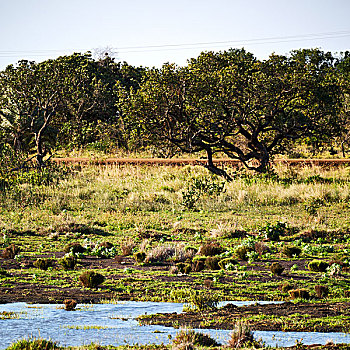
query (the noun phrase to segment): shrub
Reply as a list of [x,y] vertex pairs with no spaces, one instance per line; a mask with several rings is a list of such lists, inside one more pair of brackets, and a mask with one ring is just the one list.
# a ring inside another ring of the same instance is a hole
[[235,251],[235,255],[236,255],[238,259],[245,261],[249,260],[247,255],[248,251],[247,247],[246,247],[242,245],[241,245],[237,247]]
[[37,268],[38,268],[42,270],[46,270],[50,267],[53,266],[53,260],[51,259],[43,258],[39,258],[32,264]]
[[218,264],[221,269],[226,270],[228,269],[227,266],[236,265],[238,264],[237,260],[236,260],[232,258],[227,258],[220,260]]
[[284,246],[282,250],[282,253],[287,256],[287,257],[292,258],[296,256],[297,258],[301,253],[301,249],[299,247],[291,246]]
[[84,253],[86,250],[81,244],[77,243],[70,243],[64,247],[64,251],[65,253],[69,253],[72,252],[73,254],[80,253]]
[[327,268],[330,265],[326,262],[321,260],[313,260],[308,264],[308,268],[310,271],[319,272],[325,272]]
[[281,264],[277,262],[273,262],[270,267],[270,270],[273,275],[281,275],[284,270],[284,268]]
[[203,293],[201,293],[197,291],[193,291],[189,296],[189,303],[191,307],[198,311],[208,310],[216,308],[218,304],[218,299],[217,295],[212,295],[207,292]]
[[192,271],[196,272],[200,272],[200,271],[204,270],[205,266],[205,259],[203,260],[197,259],[199,260],[194,260],[192,264]]
[[143,263],[146,257],[146,253],[142,251],[139,251],[133,254],[134,258],[137,263]]
[[310,299],[310,295],[308,290],[304,289],[291,289],[293,290],[289,290],[289,294],[291,298],[291,299],[295,299],[299,298],[304,299]]
[[46,340],[41,338],[37,339],[32,337],[28,339],[23,339],[19,340],[14,343],[13,343],[6,349],[9,350],[54,350],[63,349],[62,347],[58,346],[56,342],[52,342],[51,340]]
[[65,256],[58,260],[59,264],[61,265],[63,269],[67,271],[68,270],[74,270],[75,266],[76,266],[77,260],[74,256],[69,255],[65,255]]
[[122,255],[124,256],[128,256],[132,254],[134,247],[135,249],[135,245],[134,241],[130,238],[129,238],[121,245]]
[[208,256],[205,261],[205,265],[207,269],[212,270],[218,270],[220,269],[219,265],[220,257],[216,256]]
[[189,349],[190,347],[197,346],[203,346],[207,347],[216,346],[220,346],[220,344],[216,342],[216,340],[205,334],[204,333],[196,332],[193,330],[189,330],[183,329],[185,330],[180,330],[176,335],[172,342],[173,348],[180,349]]
[[20,252],[20,248],[13,244],[10,245],[4,249],[2,253],[2,257],[5,259],[12,259]]
[[65,310],[70,311],[74,310],[77,304],[77,301],[73,299],[67,299],[63,301],[63,303],[65,306]]
[[329,293],[329,289],[328,286],[324,285],[315,285],[315,291],[318,298],[323,298],[327,297],[328,293]]
[[199,249],[198,254],[205,256],[213,256],[221,254],[224,250],[217,242],[208,242],[210,243],[202,244]]
[[105,281],[105,280],[104,276],[96,272],[92,271],[86,271],[82,273],[79,278],[80,281],[84,287],[92,288],[96,288]]
[[247,324],[239,320],[236,324],[234,329],[230,336],[228,343],[228,347],[236,349],[251,345],[254,341],[253,333],[250,328]]
[[266,223],[268,224],[264,227],[260,228],[259,233],[260,234],[264,235],[266,239],[268,239],[271,241],[279,241],[280,239],[280,235],[283,235],[285,232],[287,228],[286,224],[285,223],[277,222],[276,224]]
[[293,287],[295,286],[293,286],[287,282],[286,282],[282,284],[281,284],[280,288],[283,293],[286,293],[295,288]]
[[148,252],[146,257],[145,262],[149,263],[153,263],[164,262],[168,260],[175,255],[175,247],[169,246],[160,245],[153,248]]

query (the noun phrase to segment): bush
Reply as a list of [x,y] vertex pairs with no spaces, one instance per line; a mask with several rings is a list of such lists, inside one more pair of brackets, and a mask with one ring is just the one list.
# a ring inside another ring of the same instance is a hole
[[137,263],[143,263],[146,257],[146,253],[142,251],[139,251],[133,254],[134,258]]
[[237,260],[236,260],[232,258],[227,258],[220,260],[218,264],[221,269],[226,270],[228,269],[227,266],[236,265],[238,264]]
[[247,247],[246,247],[242,245],[241,245],[237,247],[235,251],[235,255],[236,255],[238,259],[245,261],[249,260],[247,255],[248,251]]
[[208,256],[205,261],[205,265],[207,269],[212,270],[218,270],[220,269],[219,265],[220,257],[216,256]]
[[295,286],[293,286],[287,282],[286,282],[282,284],[281,283],[280,290],[284,293],[286,293],[295,288],[293,287]]
[[54,350],[63,349],[62,347],[58,346],[56,342],[53,342],[50,340],[32,338],[32,337],[27,340],[28,339],[23,339],[19,340],[14,343],[13,343],[5,350]]
[[261,234],[265,236],[265,238],[270,240],[271,241],[279,241],[280,239],[280,235],[283,235],[286,231],[287,227],[285,223],[277,222],[278,223],[274,224],[267,223],[267,225],[259,230],[259,234]]
[[284,268],[281,264],[277,262],[273,262],[270,267],[270,270],[273,275],[281,275],[284,270]]
[[188,349],[189,347],[196,346],[203,346],[207,347],[216,346],[220,346],[220,344],[216,342],[216,340],[205,334],[198,332],[193,331],[195,330],[186,330],[186,329],[179,332],[178,332],[172,342],[173,347],[173,349],[175,345],[177,349]]
[[65,310],[70,311],[74,310],[77,304],[77,301],[73,299],[66,299],[66,301],[65,299],[63,303],[65,306]]
[[197,272],[199,272],[205,269],[205,258],[204,260],[198,259],[196,260],[194,260],[192,264],[192,271]]
[[304,289],[291,289],[293,290],[289,290],[289,294],[291,298],[291,299],[295,299],[299,298],[304,299],[310,299],[310,295],[308,290]]
[[290,258],[297,257],[301,254],[301,249],[299,247],[291,246],[285,246],[284,248],[283,246],[282,253],[285,255]]
[[47,270],[48,268],[53,266],[53,260],[51,259],[43,258],[39,258],[33,263],[34,267],[38,268],[42,270]]
[[13,244],[11,244],[11,245],[5,248],[2,253],[2,257],[5,259],[12,259],[20,252],[20,248]]
[[189,303],[191,307],[198,311],[208,310],[216,308],[218,304],[218,297],[215,295],[206,294],[209,292],[202,293],[195,291],[194,291],[190,294],[189,299]]
[[86,250],[81,244],[77,243],[70,243],[64,247],[64,251],[65,253],[69,253],[72,252],[73,254],[80,253],[84,253]]
[[79,279],[83,286],[89,288],[96,288],[105,281],[105,280],[104,276],[96,272],[92,271],[85,271],[80,275]]
[[191,264],[187,263],[181,263],[183,262],[176,264],[176,266],[179,272],[182,273],[188,274],[192,271],[192,267]]
[[255,342],[254,341],[253,333],[250,328],[247,324],[239,320],[236,324],[234,329],[230,336],[228,343],[228,347],[236,349],[251,345]]
[[77,260],[74,256],[67,255],[58,260],[58,262],[62,267],[63,269],[67,271],[68,270],[74,270],[75,266],[76,266]]
[[217,242],[208,242],[210,243],[202,244],[199,249],[198,254],[205,256],[213,256],[221,254],[224,250]]
[[328,266],[330,265],[327,262],[319,260],[313,260],[308,264],[308,268],[310,271],[319,272],[326,272]]
[[318,298],[324,298],[328,296],[329,290],[328,286],[324,285],[315,285],[315,291]]

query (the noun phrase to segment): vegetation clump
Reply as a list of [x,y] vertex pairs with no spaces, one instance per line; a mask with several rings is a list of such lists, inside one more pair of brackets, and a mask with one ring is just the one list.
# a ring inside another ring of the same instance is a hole
[[66,299],[63,301],[64,307],[65,305],[65,310],[69,311],[73,311],[76,307],[77,305],[77,301],[73,299]]
[[208,256],[205,261],[205,265],[207,269],[212,270],[219,270],[220,268],[219,263],[221,259],[219,256]]
[[213,256],[221,254],[224,250],[220,245],[218,242],[207,242],[209,243],[202,244],[199,249],[198,254],[204,256]]
[[329,266],[330,265],[326,262],[321,260],[311,260],[313,261],[309,262],[308,267],[309,270],[315,272],[326,272],[326,271]]
[[203,333],[188,329],[181,329],[176,335],[172,342],[172,350],[189,349],[193,349],[197,346],[206,346],[204,347],[220,346],[220,344],[214,339],[207,335]]
[[2,257],[5,259],[14,259],[16,255],[20,253],[21,249],[14,244],[12,244],[6,247],[5,248],[2,253]]
[[140,264],[141,263],[143,263],[146,257],[146,253],[142,251],[138,251],[133,254],[135,261]]
[[218,267],[219,265],[220,269],[226,270],[230,270],[232,266],[237,265],[238,263],[238,261],[232,258],[226,258],[224,259],[223,259],[218,262]]
[[235,255],[236,255],[238,259],[245,261],[249,260],[248,259],[248,250],[246,246],[242,245],[241,245],[237,247],[235,251]]
[[230,348],[237,349],[254,345],[254,338],[253,333],[249,326],[249,325],[242,321],[238,321],[235,325],[235,326],[230,336],[228,343],[228,347]]
[[81,283],[84,287],[91,288],[96,288],[105,281],[105,277],[101,274],[94,271],[85,271],[80,275],[79,279]]
[[308,290],[300,288],[296,289],[289,290],[289,294],[292,300],[293,299],[310,299],[310,294]]
[[32,337],[28,339],[23,339],[19,340],[14,343],[13,343],[5,350],[58,350],[62,349],[63,350],[63,348],[57,345],[57,343],[50,340],[48,340],[40,338],[32,338]]
[[273,262],[270,267],[270,270],[273,275],[281,275],[283,273],[284,269],[284,268],[281,264],[277,262]]
[[75,256],[69,255],[66,254],[65,256],[58,260],[58,262],[62,267],[63,269],[67,271],[68,270],[74,270],[75,267],[77,263],[77,259]]
[[326,285],[315,285],[314,289],[315,287],[316,296],[321,299],[322,298],[326,298],[328,295],[329,291],[329,287]]
[[72,252],[74,254],[79,253],[83,253],[87,250],[79,243],[77,243],[73,242],[75,243],[70,243],[64,247],[64,251],[65,253],[69,253]]
[[37,260],[33,262],[34,267],[38,268],[42,270],[47,270],[48,268],[53,266],[54,261],[52,259],[46,258],[38,258]]
[[284,246],[282,250],[282,253],[288,257],[290,258],[297,257],[301,254],[301,249],[299,247],[291,246]]

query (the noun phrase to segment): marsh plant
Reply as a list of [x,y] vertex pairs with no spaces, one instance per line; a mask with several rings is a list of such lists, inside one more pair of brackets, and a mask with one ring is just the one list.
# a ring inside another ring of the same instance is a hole
[[233,349],[237,349],[254,345],[254,338],[253,333],[248,324],[243,321],[238,321],[235,325],[235,326],[231,334],[228,343],[228,347]]
[[28,339],[22,339],[15,342],[10,345],[6,350],[61,350],[65,349],[61,347],[55,342],[41,338],[34,338],[32,337]]
[[188,304],[187,309],[188,307],[191,311],[193,309],[199,311],[214,309],[217,307],[219,300],[218,295],[214,294],[209,294],[207,291],[206,293],[195,291],[193,291],[189,294],[188,299]]
[[65,299],[63,302],[64,306],[66,311],[72,311],[76,308],[77,304],[77,301],[73,299]]
[[94,271],[84,271],[79,277],[79,279],[81,283],[84,287],[91,288],[96,288],[105,281],[105,277],[101,274]]
[[206,347],[221,346],[217,341],[206,334],[189,329],[181,329],[176,335],[172,342],[172,350],[185,350],[194,349],[199,346],[202,347]]

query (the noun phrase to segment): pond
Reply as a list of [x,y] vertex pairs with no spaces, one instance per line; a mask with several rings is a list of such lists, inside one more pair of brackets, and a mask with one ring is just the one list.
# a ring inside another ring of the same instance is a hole
[[[32,336],[55,340],[62,346],[72,346],[87,345],[93,342],[103,345],[147,344],[152,343],[157,344],[170,342],[171,337],[175,336],[179,329],[161,326],[140,326],[135,319],[138,315],[158,313],[182,312],[184,304],[180,303],[130,302],[119,302],[115,304],[79,304],[76,310],[69,312],[64,310],[62,305],[14,303],[0,305],[0,313],[4,311],[14,313],[7,319],[0,319],[0,349],[5,349],[16,340]],[[290,346],[295,344],[296,340],[303,339],[303,344],[311,344],[315,343],[324,344],[331,339],[336,343],[350,343],[350,334],[340,333],[288,332],[254,331],[255,339],[261,338],[268,345]],[[200,331],[209,334],[223,344],[228,340],[231,331],[225,330],[210,330],[206,329]],[[230,302],[240,306],[254,303],[256,302]]]

